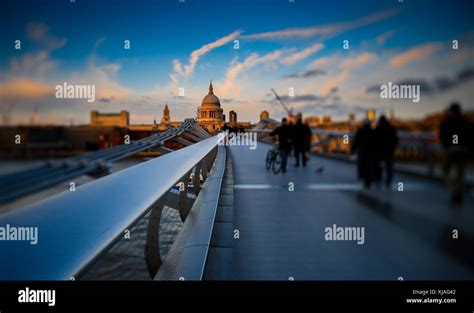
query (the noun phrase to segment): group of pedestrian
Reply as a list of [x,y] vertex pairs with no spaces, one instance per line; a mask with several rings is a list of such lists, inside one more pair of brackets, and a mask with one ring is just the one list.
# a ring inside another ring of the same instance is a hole
[[358,176],[363,182],[365,188],[369,188],[374,182],[378,185],[382,182],[383,176],[383,168],[385,171],[385,184],[388,189],[391,185],[393,174],[394,153],[398,140],[396,130],[387,119],[385,116],[381,116],[375,128],[372,127],[371,123],[368,119],[364,121],[362,127],[358,129],[352,144],[351,151],[353,153],[358,152],[357,162]]
[[[370,188],[374,182],[378,187],[383,181],[387,189],[391,186],[393,177],[394,155],[398,140],[397,131],[383,114],[379,119],[375,128],[367,118],[356,132],[351,148],[351,153],[357,153],[357,166],[358,176],[363,182],[365,188]],[[446,112],[446,116],[442,121],[439,128],[439,140],[444,149],[442,169],[451,193],[451,201],[453,205],[462,205],[464,186],[464,174],[467,164],[472,158],[474,150],[474,124],[462,115],[460,104],[453,103]],[[278,136],[278,146],[281,159],[281,169],[284,174],[287,169],[287,162],[292,150],[295,157],[295,166],[299,166],[301,161],[304,168],[307,162],[307,155],[311,145],[311,130],[307,124],[303,123],[301,114],[299,114],[295,123],[289,122],[287,118],[283,118],[281,125],[271,132],[270,136]],[[454,177],[450,174],[453,169],[455,173]]]
[[[445,116],[440,125],[439,134],[439,139],[444,149],[443,168],[444,178],[450,190],[451,196],[451,203],[455,206],[460,206],[463,201],[464,181],[465,169],[469,160],[472,160],[474,149],[474,125],[466,118],[462,115],[461,106],[457,103],[453,103],[447,111]],[[451,171],[454,168],[455,175],[452,178]]]
[[297,114],[295,123],[289,122],[287,118],[283,118],[280,126],[270,133],[271,137],[277,135],[279,144],[279,151],[281,158],[281,169],[284,174],[287,170],[287,161],[292,151],[295,158],[295,166],[300,167],[300,158],[303,167],[306,167],[308,158],[307,153],[309,152],[311,144],[311,131],[308,125],[302,121],[302,114]]

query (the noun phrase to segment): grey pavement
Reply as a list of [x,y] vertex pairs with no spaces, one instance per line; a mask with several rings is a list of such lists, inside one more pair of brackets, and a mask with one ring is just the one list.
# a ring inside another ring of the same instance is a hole
[[[404,175],[394,175],[394,185],[390,190],[381,189],[364,190],[356,178],[356,170],[353,164],[325,158],[312,157],[306,168],[293,166],[294,159],[289,159],[287,173],[276,175],[265,169],[265,156],[271,145],[259,142],[257,150],[251,150],[247,147],[229,147],[233,160],[234,184],[234,227],[240,230],[240,238],[234,242],[233,259],[235,279],[254,280],[270,279],[283,280],[375,280],[474,280],[474,201],[472,195],[466,195],[464,206],[458,209],[449,207],[449,197],[446,187],[436,182]],[[359,244],[355,241],[325,241],[326,227],[364,227],[364,244]],[[397,184],[403,182],[403,191],[397,191]],[[294,183],[294,192],[288,189],[290,183]],[[320,174],[315,171],[322,166],[324,170]],[[458,240],[452,237],[458,230]]]

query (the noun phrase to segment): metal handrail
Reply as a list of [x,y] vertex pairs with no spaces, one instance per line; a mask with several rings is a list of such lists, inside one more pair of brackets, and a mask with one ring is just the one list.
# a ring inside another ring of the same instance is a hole
[[74,157],[64,159],[60,161],[54,161],[23,171],[0,176],[0,203],[11,201],[26,194],[43,189],[70,178],[93,172],[99,172],[108,169],[111,163],[152,148],[159,148],[163,146],[164,142],[176,139],[186,132],[194,131],[199,135],[193,137],[195,141],[200,141],[208,137],[198,125],[194,119],[186,119],[183,123],[178,126],[161,133],[150,136],[130,143],[121,145]]
[[24,208],[9,212],[0,217],[0,226],[8,225],[16,227],[38,227],[38,242],[34,246],[27,241],[0,241],[0,254],[2,258],[0,265],[0,280],[67,280],[81,273],[91,265],[122,237],[123,232],[132,226],[142,217],[184,176],[188,173],[218,145],[218,137],[212,137],[192,145],[80,186],[74,191],[65,192]]
[[181,230],[175,239],[154,280],[202,280],[209,251],[216,214],[220,196],[220,190],[224,176],[226,153],[225,148],[221,146],[218,150],[213,169],[202,187],[203,189],[197,197]]

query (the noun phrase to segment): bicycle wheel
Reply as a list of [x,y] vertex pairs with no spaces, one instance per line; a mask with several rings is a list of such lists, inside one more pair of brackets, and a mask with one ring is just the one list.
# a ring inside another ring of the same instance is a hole
[[278,174],[280,172],[282,164],[282,161],[281,156],[279,152],[274,152],[273,160],[273,164],[272,169],[275,174]]
[[274,151],[270,150],[267,152],[266,159],[266,169],[269,170],[272,164],[272,152]]

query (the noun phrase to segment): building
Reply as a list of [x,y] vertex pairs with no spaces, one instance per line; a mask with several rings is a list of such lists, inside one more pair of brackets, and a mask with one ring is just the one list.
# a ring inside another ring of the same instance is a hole
[[181,121],[171,121],[170,115],[170,111],[168,106],[166,102],[164,109],[163,110],[163,114],[161,120],[159,124],[156,122],[156,119],[154,119],[153,124],[134,124],[129,126],[130,131],[140,131],[145,132],[160,131],[160,132],[168,130],[170,128],[176,127],[182,123]]
[[170,112],[167,104],[166,102],[165,107],[163,111],[163,116],[161,120],[161,124],[166,124],[170,123],[171,119],[170,118]]
[[232,127],[237,125],[237,113],[233,110],[229,112],[229,123],[231,127],[232,125]]
[[212,80],[209,86],[209,90],[208,94],[203,98],[202,103],[200,107],[198,107],[198,115],[197,120],[200,126],[206,129],[210,133],[214,133],[223,127],[225,123],[223,111],[221,107],[219,97],[215,96],[213,91]]
[[260,120],[265,120],[269,119],[269,112],[267,111],[262,111],[260,115]]
[[354,113],[350,113],[348,116],[348,123],[349,125],[353,125],[356,124],[356,118]]
[[124,127],[128,127],[130,123],[129,122],[129,112],[123,110],[119,113],[100,113],[97,111],[91,111],[91,126],[95,127],[100,126],[109,126]]

